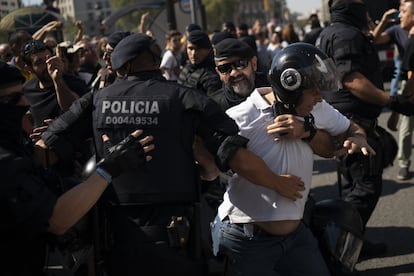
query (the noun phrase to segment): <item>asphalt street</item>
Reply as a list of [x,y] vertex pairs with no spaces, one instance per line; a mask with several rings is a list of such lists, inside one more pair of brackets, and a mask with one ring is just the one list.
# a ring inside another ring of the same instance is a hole
[[[388,247],[388,251],[385,255],[359,262],[356,267],[362,276],[414,275],[414,179],[403,181],[396,180],[399,164],[395,161],[393,166],[385,169],[382,195],[372,216],[367,226],[366,236],[369,240],[385,242]],[[316,157],[315,161],[312,193],[317,200],[328,198],[338,198],[338,188],[336,182],[337,178],[335,161],[330,159],[323,159]],[[386,122],[390,114],[390,111],[383,111],[379,120],[379,124],[386,129]],[[395,138],[399,132],[392,132]],[[410,161],[414,164],[413,155]]]

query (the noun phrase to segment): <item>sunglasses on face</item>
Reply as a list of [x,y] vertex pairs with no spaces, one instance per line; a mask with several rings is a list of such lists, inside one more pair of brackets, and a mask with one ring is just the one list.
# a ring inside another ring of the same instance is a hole
[[222,74],[229,74],[233,69],[237,70],[241,70],[246,68],[248,66],[249,62],[250,61],[246,59],[242,59],[232,63],[228,63],[219,65],[216,67],[218,71]]
[[0,96],[0,104],[4,104],[15,105],[19,102],[21,98],[24,94],[21,92],[15,92],[4,96]]

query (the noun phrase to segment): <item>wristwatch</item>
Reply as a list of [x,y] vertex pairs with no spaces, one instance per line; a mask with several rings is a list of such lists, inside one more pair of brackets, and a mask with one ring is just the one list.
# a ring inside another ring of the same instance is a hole
[[304,117],[304,128],[305,132],[309,132],[310,133],[308,137],[307,137],[301,139],[306,142],[310,142],[314,137],[316,134],[317,130],[314,123],[314,118],[312,114],[307,115],[309,116]]

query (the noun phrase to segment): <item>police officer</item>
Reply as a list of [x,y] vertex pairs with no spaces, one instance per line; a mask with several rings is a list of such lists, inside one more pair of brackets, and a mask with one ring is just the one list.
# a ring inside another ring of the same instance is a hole
[[[359,154],[355,154],[342,159],[340,169],[342,174],[343,196],[345,200],[351,202],[358,210],[362,218],[363,223],[365,227],[374,209],[382,192],[382,175],[384,166],[388,165],[393,160],[383,160],[391,153],[383,152],[385,144],[376,133],[380,130],[377,126],[377,119],[383,107],[387,106],[393,110],[411,115],[414,109],[412,103],[402,96],[391,96],[383,90],[383,85],[377,52],[366,34],[367,24],[367,10],[363,0],[329,0],[332,23],[321,32],[317,46],[334,60],[340,73],[343,87],[339,92],[325,94],[325,99],[341,112],[364,128],[368,136],[369,143],[377,153],[369,158]],[[386,249],[385,244],[380,243],[376,244],[365,241],[360,255],[365,256],[384,253]]]
[[[0,228],[0,247],[1,251],[0,266],[3,275],[44,275],[46,244],[49,240],[50,234],[62,235],[89,211],[114,178],[118,177],[123,171],[132,170],[139,170],[145,160],[143,149],[136,138],[141,132],[137,131],[121,143],[110,149],[110,153],[99,163],[95,172],[83,182],[61,195],[56,193],[57,183],[52,181],[44,168],[47,153],[34,146],[24,134],[21,124],[22,118],[28,109],[28,104],[22,92],[22,84],[25,80],[17,68],[0,61],[0,73],[2,77],[0,85],[0,172],[2,176],[2,182],[0,190],[0,213],[2,220]],[[143,145],[151,141],[152,137],[146,137],[139,142]],[[153,145],[144,147],[146,153],[153,149]],[[64,262],[58,265],[66,265]]]
[[[139,33],[124,38],[115,48],[111,57],[112,67],[120,77],[114,84],[102,90],[93,97],[93,108],[88,107],[87,101],[79,101],[66,113],[54,122],[42,136],[48,146],[66,156],[78,137],[84,137],[85,133],[92,129],[96,138],[104,133],[108,134],[115,142],[122,139],[132,129],[142,126],[145,134],[160,135],[152,159],[143,172],[131,173],[120,178],[102,202],[101,210],[105,213],[107,270],[111,275],[136,275],[140,273],[156,275],[167,273],[178,275],[203,275],[206,271],[200,255],[197,219],[197,210],[199,173],[194,161],[192,147],[194,136],[197,132],[212,153],[217,155],[217,160],[222,169],[230,167],[235,171],[244,175],[259,185],[263,185],[276,190],[280,189],[278,177],[269,170],[262,160],[245,149],[246,139],[237,135],[238,131],[237,125],[214,102],[198,91],[165,80],[159,70],[161,49],[150,36]],[[297,191],[303,189],[303,183],[297,179],[291,179],[288,191],[282,192],[286,197],[294,199],[298,196]],[[200,125],[212,129],[215,135],[206,135],[197,131]],[[96,139],[97,156],[102,156],[104,152],[104,144]],[[92,112],[93,125],[78,127],[89,119],[90,112]],[[74,132],[67,139],[68,128]],[[198,158],[199,164],[205,162]]]
[[220,104],[225,111],[229,108],[242,102],[253,92],[254,88],[259,87],[269,86],[266,74],[257,71],[257,57],[253,49],[246,43],[235,38],[226,38],[218,43],[215,47],[215,53],[216,71],[220,78],[224,86],[210,95],[213,100]]
[[179,76],[177,82],[188,87],[198,89],[209,95],[213,92],[221,88],[221,82],[218,75],[216,74],[215,69],[212,46],[209,38],[207,34],[200,30],[194,30],[189,33],[187,40],[186,49],[188,57],[188,62],[184,67]]

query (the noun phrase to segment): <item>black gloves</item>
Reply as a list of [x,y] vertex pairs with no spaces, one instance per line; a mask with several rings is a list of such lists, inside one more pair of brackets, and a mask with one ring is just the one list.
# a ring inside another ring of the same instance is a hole
[[97,168],[100,168],[111,175],[112,178],[119,176],[122,172],[127,171],[131,171],[140,167],[146,162],[146,158],[144,150],[138,139],[130,135],[122,141],[116,145],[112,146],[111,142],[109,140],[104,142],[105,150],[105,157],[97,164]]
[[400,113],[407,116],[411,116],[414,115],[414,102],[409,100],[408,98],[402,95],[397,95],[395,96],[390,96],[390,102],[388,105],[389,108],[394,111],[398,113]]

